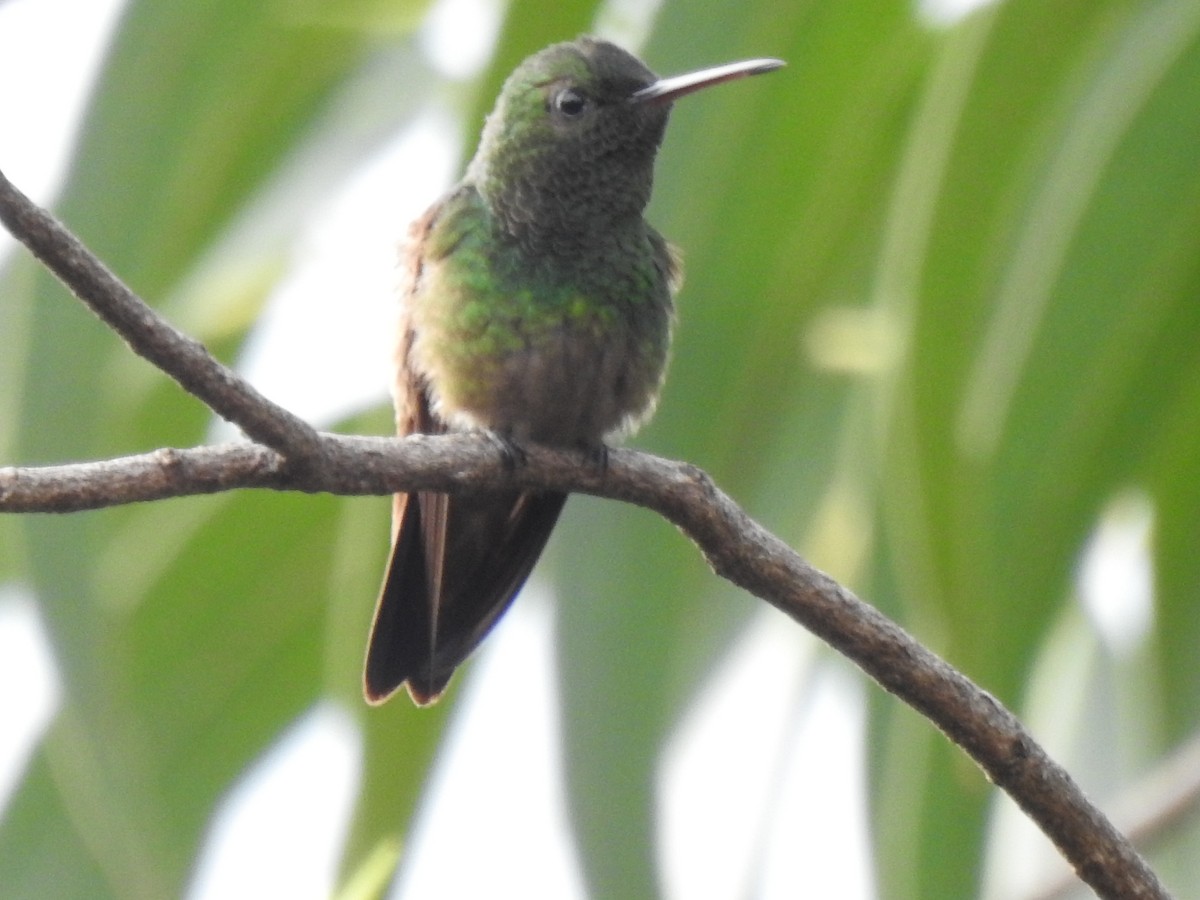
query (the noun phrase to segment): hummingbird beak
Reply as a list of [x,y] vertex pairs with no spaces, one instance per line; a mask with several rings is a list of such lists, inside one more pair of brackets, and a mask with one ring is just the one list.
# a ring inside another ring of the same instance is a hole
[[782,59],[763,58],[730,63],[682,75],[661,79],[637,91],[630,96],[629,102],[634,103],[666,104],[700,89],[740,78],[773,71],[786,65]]

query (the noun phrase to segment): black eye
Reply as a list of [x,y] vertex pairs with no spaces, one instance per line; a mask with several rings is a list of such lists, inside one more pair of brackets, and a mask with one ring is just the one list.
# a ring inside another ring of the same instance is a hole
[[558,90],[552,97],[552,107],[555,112],[566,118],[577,118],[587,111],[591,104],[589,99],[578,91],[569,87]]

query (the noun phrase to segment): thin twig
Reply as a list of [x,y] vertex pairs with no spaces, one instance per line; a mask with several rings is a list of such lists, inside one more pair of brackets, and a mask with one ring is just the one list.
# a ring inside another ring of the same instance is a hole
[[1123,824],[1130,839],[1139,846],[1147,846],[1159,839],[1189,817],[1195,815],[1200,804],[1200,732],[1193,735],[1157,766],[1120,794],[1114,804],[1114,819]]
[[217,361],[202,344],[174,328],[138,297],[56,219],[25,196],[0,171],[0,221],[82,301],[127,342],[133,351],[155,365],[222,417],[240,427],[249,438],[273,448],[293,460],[303,459],[315,448],[317,437],[313,428],[291,412],[271,402],[224,365]]
[[991,780],[1009,793],[1061,850],[1081,878],[1103,898],[1167,898],[1167,892],[1135,850],[1001,704],[873,608],[810,564],[751,519],[697,467],[628,450],[612,450],[603,469],[574,453],[527,447],[524,464],[513,469],[497,452],[493,442],[476,436],[415,437],[402,440],[321,435],[264,399],[217,362],[199,345],[160,322],[64,229],[0,178],[0,218],[65,280],[79,296],[130,340],[135,349],[270,449],[240,444],[156,452],[122,459],[74,465],[0,470],[0,512],[60,512],[249,487],[356,495],[415,490],[452,491],[498,485],[584,492],[646,506],[670,520],[694,541],[717,573],[775,606],[855,662],[885,688],[925,715],[979,764]]
[[[1194,733],[1152,769],[1120,793],[1112,804],[1112,818],[1135,846],[1145,848],[1153,845],[1190,818],[1194,818],[1200,805],[1200,733]],[[1029,900],[1057,900],[1068,895],[1076,882],[1065,867],[1056,866],[1051,880],[1031,896]]]

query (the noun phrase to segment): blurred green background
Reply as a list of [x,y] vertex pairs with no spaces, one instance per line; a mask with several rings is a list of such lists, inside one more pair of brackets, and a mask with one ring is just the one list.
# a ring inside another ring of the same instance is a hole
[[[650,219],[684,250],[687,268],[673,366],[658,417],[634,445],[699,464],[756,517],[1025,716],[1102,805],[1118,795],[1196,730],[1200,697],[1200,474],[1200,2],[1008,0],[959,18],[887,0],[665,0],[655,12],[631,2],[509,3],[486,70],[464,82],[431,65],[421,34],[428,3],[396,0],[243,4],[234,0],[133,0],[120,20],[55,210],[130,286],[233,362],[315,210],[432,102],[454,117],[466,158],[503,76],[530,51],[596,28],[629,42],[662,74],[750,56],[784,57],[787,70],[680,102],[661,155]],[[14,897],[167,897],[185,892],[217,802],[293,723],[323,699],[346,711],[362,734],[362,772],[338,878],[345,897],[383,891],[407,840],[462,685],[434,710],[414,711],[403,698],[371,711],[358,699],[360,654],[387,547],[387,501],[242,493],[67,516],[0,519],[0,581],[32,591],[61,671],[63,701],[0,820],[0,885]],[[633,508],[576,497],[538,573],[555,592],[556,698],[569,825],[591,897],[669,894],[660,867],[664,822],[656,801],[665,745],[760,605],[719,582],[669,526]],[[0,273],[0,464],[97,458],[204,441],[212,424],[206,411],[140,362],[20,251]],[[1003,877],[1027,847],[1010,829],[1013,808],[928,724],[871,685],[866,690],[865,768],[874,890],[887,899],[1010,896]],[[1132,563],[1097,579],[1133,613],[1112,626],[1081,604],[1080,560],[1111,533],[1133,541]],[[1200,830],[1192,817],[1149,846],[1150,858],[1181,896],[1200,892]],[[803,707],[821,673],[845,667],[825,654],[784,687]],[[384,434],[391,418],[381,402],[335,427]],[[771,896],[765,865],[749,865],[739,896]],[[1147,564],[1152,597],[1121,573]],[[780,730],[779,759],[793,752],[794,731]]]

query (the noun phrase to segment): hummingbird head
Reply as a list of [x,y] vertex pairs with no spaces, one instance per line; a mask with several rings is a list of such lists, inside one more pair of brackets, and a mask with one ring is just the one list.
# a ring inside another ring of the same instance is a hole
[[468,174],[506,231],[520,240],[541,244],[549,237],[556,243],[586,240],[589,233],[606,228],[623,217],[640,215],[650,198],[654,159],[668,120],[670,102],[637,102],[632,98],[658,80],[640,60],[611,43],[585,37],[573,42],[553,45],[526,59],[509,77],[488,120]]

